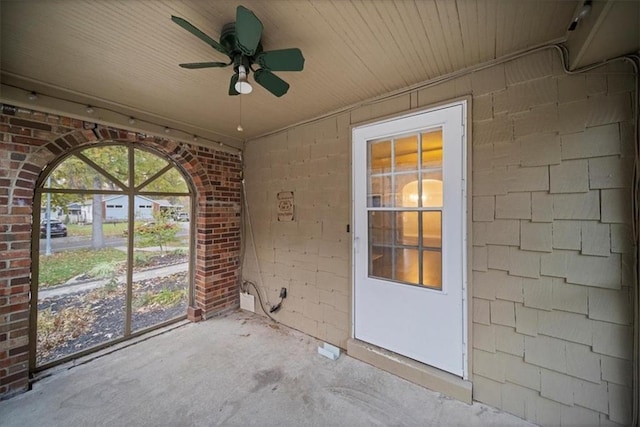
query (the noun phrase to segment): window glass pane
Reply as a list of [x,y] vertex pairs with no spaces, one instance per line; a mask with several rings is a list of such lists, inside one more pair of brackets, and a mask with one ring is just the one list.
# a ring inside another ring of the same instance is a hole
[[377,212],[373,211],[368,213],[369,241],[370,246],[391,246],[394,242],[394,236],[395,212]]
[[397,212],[396,233],[396,243],[400,245],[417,246],[418,244],[419,229],[418,218],[418,212]]
[[113,145],[111,146],[106,146],[94,147],[83,150],[81,154],[85,156],[127,186],[129,182],[129,172],[128,149],[126,146]]
[[379,142],[369,142],[369,173],[371,174],[391,172],[391,141],[381,141]]
[[442,168],[442,129],[437,129],[428,132],[422,133],[422,168]]
[[137,149],[134,150],[135,176],[135,186],[139,186],[161,170],[168,164],[168,161],[152,153],[142,150]]
[[159,177],[140,189],[141,192],[177,192],[188,193],[188,189],[187,184],[183,177],[177,169],[174,168],[169,170]]
[[422,284],[425,286],[438,289],[442,289],[442,268],[441,251],[423,250],[422,255],[423,272],[422,273]]
[[412,284],[419,284],[419,268],[418,249],[395,248],[395,279],[402,282]]
[[440,211],[433,211],[429,212],[422,212],[422,246],[430,248],[442,248],[442,236],[441,217],[442,215]]
[[395,139],[395,171],[408,170],[417,170],[418,166],[418,140],[417,135]]
[[368,207],[389,207],[393,206],[393,201],[391,188],[392,176],[374,176],[370,178],[370,184],[368,198]]
[[49,179],[44,183],[44,188],[57,189],[91,190],[92,189],[105,190],[122,191],[123,189],[90,166],[84,161],[75,156],[70,156],[57,166],[52,172]]
[[[116,220],[106,223],[103,213],[103,194],[89,195],[67,194],[76,201],[70,204],[66,213],[55,208],[55,194],[44,193],[40,221],[40,241],[38,281],[36,365],[40,366],[124,336],[125,328],[127,240],[121,238],[127,227],[127,212],[121,212],[122,216]],[[120,239],[117,247],[104,247],[105,241]]]
[[441,180],[428,178],[422,180],[422,185],[421,194],[422,192],[421,203],[422,207],[443,207],[443,184]]
[[396,207],[417,207],[419,198],[417,182],[418,178],[418,172],[412,173],[395,174],[395,190],[394,188]]

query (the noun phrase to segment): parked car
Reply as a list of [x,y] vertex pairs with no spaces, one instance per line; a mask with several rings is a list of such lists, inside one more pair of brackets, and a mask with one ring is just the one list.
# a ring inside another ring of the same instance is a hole
[[[50,224],[50,233],[51,237],[57,236],[66,237],[67,235],[67,228],[60,220],[54,219],[49,220]],[[47,220],[43,220],[40,226],[40,237],[46,237],[47,229]]]
[[174,217],[175,221],[186,222],[190,221],[189,220],[189,216],[187,212],[179,212],[181,213],[177,213]]

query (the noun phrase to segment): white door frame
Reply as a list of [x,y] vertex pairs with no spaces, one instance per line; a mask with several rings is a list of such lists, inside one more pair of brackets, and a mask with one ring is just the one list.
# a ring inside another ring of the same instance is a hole
[[[469,255],[467,226],[469,222],[467,205],[468,191],[467,164],[468,148],[467,113],[468,115],[467,99],[453,102],[394,117],[387,118],[358,126],[353,126],[352,130],[374,126],[441,110],[460,105],[462,113],[462,141],[461,162],[462,184],[462,218],[460,223],[461,229],[461,238],[462,258],[461,262],[462,288],[462,378],[467,381],[469,373],[469,345],[468,332],[469,328],[468,295],[468,263]],[[360,236],[356,232],[356,225],[362,218],[357,219],[355,206],[356,176],[355,164],[352,160],[352,222],[353,226],[352,243],[352,304],[351,337],[355,339],[356,312],[355,308],[356,300],[356,263],[359,250],[365,250],[367,242],[357,240]],[[355,159],[355,140],[352,139],[352,155]]]

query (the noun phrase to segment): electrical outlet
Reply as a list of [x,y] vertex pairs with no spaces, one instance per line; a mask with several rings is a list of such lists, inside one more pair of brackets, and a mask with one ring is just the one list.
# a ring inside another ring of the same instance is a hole
[[287,297],[287,289],[283,287],[280,291],[280,295],[278,296],[283,299]]

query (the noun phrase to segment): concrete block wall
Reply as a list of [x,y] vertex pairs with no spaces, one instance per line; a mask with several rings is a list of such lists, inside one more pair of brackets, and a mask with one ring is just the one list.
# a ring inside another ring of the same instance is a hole
[[[473,180],[468,212],[472,219],[472,371],[473,398],[542,425],[624,425],[631,421],[631,291],[632,243],[630,239],[630,187],[633,156],[633,69],[625,63],[614,63],[585,74],[565,75],[557,52],[549,49],[329,118],[249,142],[245,154],[246,185],[261,278],[249,236],[243,276],[263,286],[269,300],[276,301],[280,286],[289,288],[289,295],[277,317],[285,324],[344,348],[351,327],[351,235],[345,230],[350,221],[350,125],[429,106],[461,96],[472,95],[472,165],[469,174]],[[276,198],[279,191],[294,191],[296,216],[295,222],[277,222]]]
[[67,117],[0,104],[0,400],[27,389],[29,377],[29,322],[31,278],[31,251],[33,199],[36,182],[45,166],[72,148],[102,141],[125,141],[151,147],[171,158],[187,172],[196,190],[196,204],[197,214],[194,283],[195,305],[208,316],[235,308],[239,305],[238,286],[238,274],[240,247],[241,162],[238,155],[208,148],[178,143],[167,139],[150,137],[121,129],[116,129],[99,125],[93,130],[94,124]]

